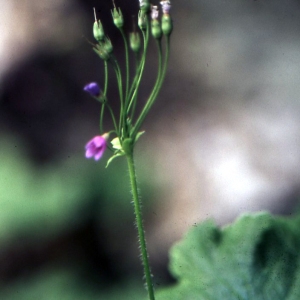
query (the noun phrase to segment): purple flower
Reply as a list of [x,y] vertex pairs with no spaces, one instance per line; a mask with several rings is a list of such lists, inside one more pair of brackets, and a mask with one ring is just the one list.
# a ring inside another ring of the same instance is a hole
[[91,96],[98,97],[100,94],[100,89],[99,85],[95,82],[92,82],[90,83],[86,85],[85,84],[84,91],[88,92]]
[[94,157],[94,158],[97,162],[102,156],[105,151],[106,147],[106,141],[108,137],[108,135],[107,133],[100,136],[96,136],[87,143],[85,147],[86,151],[85,154],[86,158],[89,158]]

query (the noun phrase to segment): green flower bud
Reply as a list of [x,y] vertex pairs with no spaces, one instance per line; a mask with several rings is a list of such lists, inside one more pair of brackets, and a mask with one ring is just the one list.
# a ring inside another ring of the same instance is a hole
[[138,25],[141,30],[145,31],[147,27],[147,21],[146,19],[147,17],[144,11],[142,10],[140,10],[138,16]]
[[140,9],[145,13],[147,13],[150,9],[150,5],[149,0],[139,0],[140,2]]
[[94,22],[93,29],[93,34],[95,39],[100,42],[101,41],[103,40],[105,35],[104,32],[102,24],[100,20],[96,21]]
[[130,32],[129,38],[130,42],[130,46],[133,51],[137,53],[138,52],[139,52],[141,47],[141,43],[140,34],[139,36],[138,32],[132,32],[131,34]]
[[97,45],[93,48],[93,49],[100,58],[106,61],[110,59],[111,56],[109,52],[107,51],[103,45],[99,44]]
[[105,39],[102,45],[102,46],[107,53],[111,54],[113,51],[113,46],[110,39],[107,37],[105,37]]
[[103,40],[105,36],[102,24],[100,20],[97,21],[96,12],[95,7],[92,9],[94,9],[94,13],[95,21],[93,27],[93,34],[95,39],[100,42],[101,41]]
[[169,14],[163,14],[162,19],[162,31],[164,35],[169,36],[171,34],[173,27],[171,18]]
[[113,19],[114,23],[117,28],[122,28],[124,23],[124,21],[122,13],[119,7],[118,9],[115,7],[112,12]]
[[162,35],[162,31],[159,21],[157,19],[153,19],[151,22],[151,30],[152,34],[155,39],[160,39]]

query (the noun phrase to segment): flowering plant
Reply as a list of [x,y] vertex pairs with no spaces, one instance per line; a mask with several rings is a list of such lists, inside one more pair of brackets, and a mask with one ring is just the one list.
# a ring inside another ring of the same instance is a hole
[[[93,35],[97,42],[93,48],[94,52],[104,61],[104,83],[102,91],[96,82],[91,82],[84,87],[84,90],[101,103],[100,120],[100,134],[91,139],[85,146],[87,159],[93,157],[96,161],[101,158],[107,147],[114,153],[107,163],[107,167],[116,157],[125,156],[127,159],[133,197],[134,208],[138,233],[141,255],[145,276],[149,299],[154,300],[154,293],[143,224],[141,208],[137,186],[133,154],[135,144],[143,133],[140,129],[145,119],[158,96],[162,86],[166,73],[169,55],[170,43],[170,37],[172,30],[172,21],[169,14],[171,6],[170,1],[166,0],[160,2],[163,14],[161,22],[159,20],[159,11],[157,6],[151,6],[148,0],[140,0],[140,8],[137,23],[141,32],[134,31],[129,36],[129,44],[123,29],[125,21],[121,9],[114,6],[112,13],[113,22],[120,32],[124,42],[125,54],[125,77],[122,72],[119,64],[113,52],[113,46],[110,40],[105,34],[104,29],[100,20],[98,20],[94,8],[95,19],[93,30]],[[157,78],[150,94],[141,111],[137,112],[138,93],[144,72],[146,61],[147,51],[151,34],[156,42],[158,51],[158,65]],[[120,106],[117,112],[111,108],[108,97],[108,66],[111,66],[115,73],[118,87],[119,100]],[[134,52],[136,60],[136,67],[132,81],[130,82],[129,48]],[[108,132],[104,132],[103,127],[103,122],[104,114],[107,109],[112,121],[114,128]],[[162,43],[163,37],[166,42],[165,52],[163,58]],[[111,145],[107,144],[111,134],[115,136],[111,141]]]
[[[177,280],[176,284],[154,293],[143,224],[140,202],[138,193],[133,155],[135,144],[143,133],[141,129],[142,124],[158,96],[166,74],[170,44],[170,35],[172,31],[172,21],[170,17],[170,1],[166,0],[160,2],[162,9],[162,17],[159,21],[159,10],[157,6],[151,6],[148,0],[140,0],[140,9],[137,22],[140,30],[132,32],[127,40],[123,30],[124,22],[122,11],[115,7],[112,11],[113,22],[120,31],[125,44],[125,70],[124,75],[113,53],[112,42],[105,34],[102,24],[96,17],[93,30],[94,36],[98,43],[94,45],[94,50],[104,62],[104,80],[103,91],[95,81],[88,84],[83,89],[101,103],[100,122],[100,134],[91,139],[86,146],[86,157],[99,160],[107,148],[114,152],[112,157],[107,161],[108,166],[115,157],[123,156],[127,159],[142,261],[144,268],[145,279],[148,293],[148,299],[170,300],[197,299],[209,299],[214,300],[225,299],[299,299],[300,291],[300,216],[289,218],[276,217],[266,213],[242,216],[235,223],[220,229],[213,221],[207,221],[192,228],[180,243],[175,244],[170,253],[170,271]],[[157,44],[158,52],[158,68],[156,81],[141,111],[137,111],[138,94],[145,67],[147,51],[151,34]],[[120,106],[118,111],[112,111],[108,97],[108,66],[112,67],[116,75],[118,87]],[[129,48],[134,52],[137,62],[132,82],[130,81],[129,58]],[[103,118],[105,110],[110,114],[114,128],[107,132],[103,131]],[[161,44],[162,39],[166,41],[164,57]]]

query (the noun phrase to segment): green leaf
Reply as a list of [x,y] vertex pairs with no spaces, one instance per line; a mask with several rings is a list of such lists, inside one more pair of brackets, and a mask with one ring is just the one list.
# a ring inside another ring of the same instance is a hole
[[282,299],[289,300],[300,299],[300,217],[288,218],[275,217],[265,213],[254,215],[244,215],[233,224],[222,229],[218,227],[211,221],[207,221],[190,230],[183,240],[173,247],[171,254],[170,270],[178,281],[176,285],[157,291],[157,300],[218,300],[235,299],[278,300]]

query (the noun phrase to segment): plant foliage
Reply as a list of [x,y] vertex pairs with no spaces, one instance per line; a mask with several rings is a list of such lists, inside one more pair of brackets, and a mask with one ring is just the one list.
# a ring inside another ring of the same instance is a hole
[[265,212],[253,215],[245,215],[241,217],[233,224],[221,229],[211,221],[207,221],[190,230],[183,240],[172,248],[171,255],[170,270],[178,281],[175,285],[158,291],[156,299],[161,300],[200,300],[253,299],[260,300],[276,299],[295,300],[300,298],[300,251],[300,217],[285,218],[273,216]]

